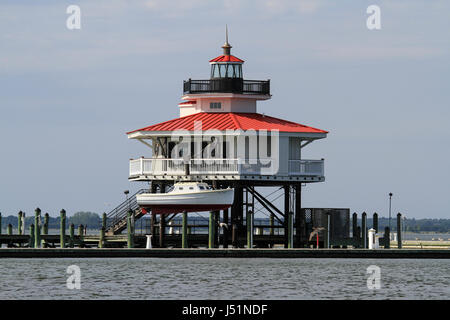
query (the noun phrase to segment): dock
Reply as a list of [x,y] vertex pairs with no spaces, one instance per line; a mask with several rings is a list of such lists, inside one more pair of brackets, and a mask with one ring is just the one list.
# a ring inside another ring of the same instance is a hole
[[125,248],[50,248],[0,248],[0,258],[294,258],[298,259],[305,258],[336,258],[381,259],[450,259],[450,250],[446,249],[380,249],[376,250],[360,249],[246,249],[197,249],[159,248],[149,249],[135,248],[131,249]]

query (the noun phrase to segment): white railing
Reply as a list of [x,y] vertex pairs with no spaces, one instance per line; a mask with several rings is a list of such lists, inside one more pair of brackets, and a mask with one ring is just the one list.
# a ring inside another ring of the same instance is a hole
[[290,174],[297,175],[306,175],[323,176],[324,174],[324,160],[289,160],[289,167],[288,169]]
[[[193,159],[189,160],[189,174],[227,174],[266,175],[271,170],[263,170],[269,165],[262,165],[256,160],[245,161],[241,159]],[[184,175],[186,172],[186,167],[183,159],[148,158],[130,159],[129,175],[132,177],[143,175]],[[289,160],[289,175],[312,175],[323,176],[324,168],[324,160]],[[270,163],[270,159],[264,159],[263,163]]]

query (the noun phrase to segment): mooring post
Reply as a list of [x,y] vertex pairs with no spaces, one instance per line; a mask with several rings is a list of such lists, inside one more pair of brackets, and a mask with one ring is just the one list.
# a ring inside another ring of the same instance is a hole
[[2,220],[1,211],[0,214],[0,236],[2,233]]
[[398,213],[397,216],[397,246],[400,250],[402,247],[402,228],[401,219],[402,217],[401,213]]
[[35,211],[35,221],[34,226],[35,224],[34,233],[34,246],[35,248],[39,248],[41,244],[40,237],[40,216],[41,212],[40,208],[36,208]]
[[72,222],[69,226],[69,247],[72,248],[74,247],[74,225]]
[[358,237],[358,227],[357,214],[355,211],[352,216],[352,231],[353,239],[357,239]]
[[390,247],[390,231],[389,227],[385,227],[384,238],[384,247],[385,249],[389,249]]
[[106,229],[107,215],[108,214],[104,213],[102,215],[102,229],[103,227],[106,231]]
[[79,244],[79,247],[82,247],[83,245],[83,226],[81,223],[78,227]]
[[373,228],[375,231],[376,234],[378,231],[378,214],[375,212],[373,215]]
[[288,212],[288,248],[293,248],[294,246],[294,228],[293,219],[294,215],[292,211]]
[[254,219],[253,213],[250,209],[246,214],[247,235],[247,248],[249,249],[253,248],[253,217]]
[[330,248],[330,214],[326,214],[326,227],[324,231],[324,248]]
[[182,248],[188,248],[188,241],[187,230],[188,218],[187,213],[185,210],[182,214]]
[[160,215],[159,224],[159,242],[160,248],[164,248],[165,246],[165,242],[166,224],[166,219],[165,215],[161,213]]
[[215,212],[211,211],[209,217],[208,243],[208,247],[209,249],[214,248],[214,241],[215,237],[214,233],[215,229]]
[[7,229],[7,233],[10,237],[12,234],[12,229],[13,231],[12,224],[8,224]]
[[23,212],[21,211],[19,211],[18,216],[18,233],[19,235],[23,234],[23,228],[22,230],[23,225],[22,222],[22,218]]
[[274,214],[272,213],[271,212],[269,218],[269,222],[270,228],[269,233],[272,237],[274,234]]
[[363,212],[362,215],[362,224],[361,228],[362,234],[362,245],[365,250],[367,247],[367,216],[366,212]]
[[43,233],[44,235],[48,235],[49,221],[49,214],[47,213],[45,213],[44,218]]
[[98,246],[98,248],[104,248],[105,242],[104,240],[105,236],[105,229],[103,226],[100,230],[100,236]]
[[34,226],[32,223],[29,228],[30,235],[29,240],[29,246],[30,248],[34,248]]
[[66,233],[65,235],[66,223],[66,212],[63,208],[60,212],[60,246],[61,248],[65,248],[65,244],[66,244],[65,240]]
[[214,234],[215,236],[214,243],[214,247],[217,248],[219,247],[220,243],[220,211],[215,211],[215,230]]
[[132,217],[133,213],[134,212],[130,209],[127,213],[127,247],[129,248],[133,248],[134,246],[134,240],[133,229],[134,229],[132,225],[133,221]]
[[223,212],[223,222],[225,226],[223,229],[223,248],[228,248],[228,236],[229,232],[228,227],[229,229],[228,221],[229,223],[228,211],[229,213],[228,209],[224,209]]
[[284,230],[284,247],[288,249],[288,245],[289,239],[288,241],[289,236],[288,219],[290,208],[290,186],[285,184],[284,189],[284,219],[283,224]]

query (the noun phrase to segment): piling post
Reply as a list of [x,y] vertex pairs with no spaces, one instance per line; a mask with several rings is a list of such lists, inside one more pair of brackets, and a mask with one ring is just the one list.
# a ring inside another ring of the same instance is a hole
[[269,218],[269,222],[270,228],[269,233],[272,237],[274,234],[274,214],[272,213],[271,212]]
[[166,224],[166,218],[164,214],[160,214],[159,225],[159,244],[161,248],[164,248],[165,246],[165,242]]
[[182,213],[182,248],[188,248],[188,240],[187,231],[188,218],[187,213],[186,211]]
[[402,247],[402,229],[401,220],[402,216],[401,213],[398,213],[397,216],[397,246],[400,250]]
[[375,212],[373,215],[373,228],[375,231],[376,234],[378,231],[378,214]]
[[69,247],[72,248],[74,247],[74,225],[72,222],[69,226]]
[[66,233],[65,235],[66,223],[66,212],[63,208],[60,212],[60,246],[61,248],[65,248],[65,244],[66,244],[65,240]]
[[384,247],[385,249],[389,249],[390,247],[390,231],[389,227],[385,227],[384,238]]
[[359,249],[361,246],[361,226],[357,226],[357,245]]
[[224,209],[223,212],[223,222],[225,225],[225,227],[223,229],[223,248],[228,248],[228,233],[229,235],[228,224],[229,220],[228,213],[229,212],[228,209]]
[[132,222],[133,222],[132,216],[133,214],[132,210],[129,210],[127,213],[127,247],[129,248],[133,248],[134,246],[134,239]]
[[18,216],[18,233],[19,235],[23,234],[23,231],[22,226],[23,226],[22,222],[22,218],[23,212],[21,211],[19,211]]
[[40,237],[40,218],[41,212],[40,208],[36,208],[35,211],[35,221],[34,226],[35,224],[34,233],[34,246],[35,248],[39,248],[41,244]]
[[106,213],[103,213],[102,216],[102,229],[103,227],[106,231],[106,225],[107,217]]
[[34,248],[34,226],[32,223],[29,228],[30,235],[29,240],[29,246],[30,248]]
[[288,242],[287,247],[289,248],[293,248],[294,236],[293,215],[294,216],[293,212],[289,211],[288,214],[288,221],[287,219],[288,225]]
[[215,224],[214,229],[215,227],[215,231],[214,233],[215,237],[214,242],[215,240],[214,247],[217,248],[218,248],[220,243],[220,211],[215,211]]
[[214,244],[215,234],[214,236],[215,230],[215,212],[211,211],[209,216],[208,239],[208,247],[209,249],[214,248]]
[[83,226],[81,223],[78,227],[78,231],[79,243],[79,247],[83,247]]
[[[104,248],[105,242],[104,237],[105,239],[105,229],[103,226],[100,230],[100,236],[98,246],[98,248]],[[128,246],[129,248],[131,247],[129,246]]]
[[326,229],[324,231],[324,248],[330,248],[330,214],[326,214]]
[[253,213],[250,209],[246,214],[247,235],[247,248],[249,249],[253,248]]
[[44,218],[43,233],[44,235],[48,235],[49,219],[49,214],[47,213],[45,213]]
[[366,212],[363,212],[362,215],[362,224],[361,228],[362,234],[362,245],[365,250],[367,247],[367,216]]
[[352,230],[353,238],[355,239],[359,238],[358,233],[358,227],[357,214],[355,211],[352,216]]
[[1,211],[0,214],[0,236],[2,233],[2,220]]
[[7,229],[7,235],[12,235],[12,231],[13,229],[11,224],[8,224]]

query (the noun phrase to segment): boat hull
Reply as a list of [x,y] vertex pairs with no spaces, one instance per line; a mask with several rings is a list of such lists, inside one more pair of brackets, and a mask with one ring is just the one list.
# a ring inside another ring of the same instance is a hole
[[152,194],[150,193],[137,195],[137,201],[139,206],[147,211],[151,210],[153,212],[159,214],[189,212],[196,212],[222,210],[229,208],[232,204],[234,199],[234,189],[226,189],[224,190],[213,190],[201,192],[181,193]]

